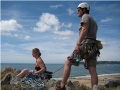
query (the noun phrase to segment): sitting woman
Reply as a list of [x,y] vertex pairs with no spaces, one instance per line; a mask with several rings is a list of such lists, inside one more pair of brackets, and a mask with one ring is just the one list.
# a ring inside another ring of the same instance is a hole
[[[42,77],[40,78],[45,79],[49,79],[52,78],[52,72],[48,72],[46,69],[46,67],[43,60],[42,61],[40,50],[38,48],[34,48],[32,51],[32,53],[33,57],[37,60],[36,61],[35,67],[36,71],[31,70],[27,69],[22,70],[17,76],[18,77],[22,78],[26,76],[31,78],[35,78],[37,75],[41,75]],[[43,77],[44,77],[45,78],[43,78]]]

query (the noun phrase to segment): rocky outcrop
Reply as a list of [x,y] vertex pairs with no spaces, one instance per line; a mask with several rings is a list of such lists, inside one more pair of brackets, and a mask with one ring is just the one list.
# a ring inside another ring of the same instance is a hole
[[[56,84],[57,83],[62,81],[58,80],[52,79],[50,80],[45,80],[37,79],[33,80],[26,77],[21,79],[22,78],[16,78],[16,76],[20,71],[21,70],[17,70],[10,67],[5,68],[2,72],[1,70],[1,90],[55,90],[55,88],[54,88]],[[68,81],[66,85],[66,90],[92,90],[92,89],[84,85],[79,85],[81,84],[77,81],[71,82],[73,81]],[[109,89],[111,90],[110,88],[114,88],[114,87],[118,88],[115,90],[120,90],[120,80],[116,80],[118,81],[111,81],[105,85],[103,87],[102,85],[97,87],[100,88],[97,90],[107,90]],[[107,88],[108,88],[108,89],[105,89]]]
[[117,81],[109,81],[109,83],[105,84],[105,87],[110,88],[112,88],[120,86],[120,80],[115,80]]
[[1,70],[1,85],[7,85],[5,84],[9,85],[10,84],[10,80],[14,77],[19,73],[20,73],[20,70],[17,70],[10,67],[6,67],[2,72]]
[[11,73],[7,73],[1,81],[1,85],[9,85],[10,83],[10,81],[12,77]]
[[[57,82],[59,82],[59,80],[51,79],[52,80],[47,80],[35,79],[37,80],[28,79],[27,77],[20,79],[22,78],[18,78],[14,77],[21,71],[19,70],[17,70],[10,67],[8,67],[4,69],[1,73],[1,89],[4,90],[55,90],[55,89],[54,87]],[[74,88],[74,90],[75,90],[75,88],[80,88],[80,83],[78,82],[74,82],[68,81],[66,86],[66,90],[72,90]],[[91,90],[89,89],[80,89],[83,90]],[[85,86],[81,88],[86,88],[86,86]]]

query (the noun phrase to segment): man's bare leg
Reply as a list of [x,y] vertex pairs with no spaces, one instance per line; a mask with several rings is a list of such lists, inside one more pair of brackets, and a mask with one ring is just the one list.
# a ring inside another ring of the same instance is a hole
[[66,60],[64,66],[63,76],[61,84],[61,88],[62,87],[66,84],[67,80],[69,77],[71,71],[71,67],[72,65],[70,61],[68,60]]
[[93,89],[93,85],[98,85],[98,78],[96,70],[96,67],[90,66],[89,67],[89,72],[91,76],[91,86]]

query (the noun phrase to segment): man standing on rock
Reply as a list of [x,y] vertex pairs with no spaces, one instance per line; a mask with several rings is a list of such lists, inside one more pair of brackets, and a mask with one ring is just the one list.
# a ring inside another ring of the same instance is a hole
[[[78,55],[82,53],[80,50],[81,44],[84,44],[84,42],[89,42],[93,45],[92,41],[93,43],[96,40],[97,30],[98,29],[97,24],[93,18],[89,15],[90,7],[88,4],[88,3],[83,2],[85,3],[80,3],[77,8],[78,10],[77,15],[78,13],[78,17],[82,18],[81,19],[79,31],[79,35],[78,40],[75,47],[74,52],[73,50],[74,55],[68,57],[66,61],[65,62],[64,66],[63,77],[61,82],[59,86],[57,84],[55,88],[57,89],[55,90],[66,90],[65,85],[70,74],[72,64],[73,65],[78,66],[80,61],[75,61],[76,59],[76,55]],[[98,82],[98,78],[96,70],[96,64],[98,52],[94,52],[92,56],[89,57],[89,55],[83,55],[82,59],[85,59],[85,64],[84,64],[86,69],[88,69],[91,76],[91,85],[93,89],[94,90],[94,87],[96,88],[95,90],[97,90],[96,85],[97,87]]]

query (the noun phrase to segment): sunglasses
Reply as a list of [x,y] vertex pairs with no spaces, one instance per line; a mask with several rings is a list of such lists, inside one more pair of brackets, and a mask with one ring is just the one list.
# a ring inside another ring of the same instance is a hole
[[80,10],[81,9],[78,9],[78,13]]

